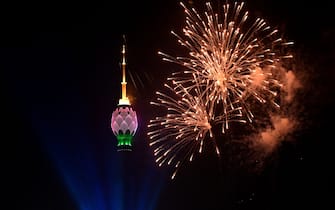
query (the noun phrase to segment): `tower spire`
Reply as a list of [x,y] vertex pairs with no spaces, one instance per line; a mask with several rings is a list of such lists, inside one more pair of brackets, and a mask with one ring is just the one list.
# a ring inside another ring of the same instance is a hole
[[119,105],[130,105],[129,99],[128,98],[126,94],[126,84],[127,86],[126,77],[126,58],[125,60],[126,46],[125,37],[123,34],[124,42],[122,49],[122,80],[121,84],[122,88],[122,96],[120,100],[119,101]]

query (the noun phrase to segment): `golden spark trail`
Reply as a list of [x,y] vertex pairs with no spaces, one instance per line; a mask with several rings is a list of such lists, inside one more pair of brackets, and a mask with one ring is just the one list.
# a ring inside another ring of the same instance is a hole
[[180,45],[188,50],[188,54],[184,56],[173,56],[163,52],[159,52],[163,60],[177,64],[183,67],[183,71],[175,72],[167,79],[171,85],[164,85],[168,90],[164,92],[157,92],[157,100],[151,103],[164,109],[167,113],[150,121],[149,128],[150,146],[154,148],[154,153],[158,165],[169,164],[174,164],[175,168],[172,178],[174,178],[179,168],[185,160],[193,161],[195,152],[202,153],[204,142],[214,142],[216,154],[220,155],[220,151],[217,145],[213,131],[213,127],[218,125],[224,135],[232,122],[245,123],[252,123],[255,116],[254,111],[255,103],[262,104],[267,104],[272,108],[279,109],[278,96],[282,86],[281,82],[277,80],[275,76],[282,59],[293,58],[283,50],[294,42],[285,42],[278,34],[278,30],[269,26],[264,19],[258,18],[252,20],[245,8],[244,2],[236,2],[232,5],[228,4],[223,5],[223,15],[215,14],[210,3],[206,3],[206,11],[202,15],[193,8],[189,10],[182,2],[181,5],[185,11],[186,19],[182,35],[172,32]]

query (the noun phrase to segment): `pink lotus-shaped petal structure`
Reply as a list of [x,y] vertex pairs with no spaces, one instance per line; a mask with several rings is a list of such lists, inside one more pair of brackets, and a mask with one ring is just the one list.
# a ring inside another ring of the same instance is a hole
[[115,136],[117,136],[121,134],[129,134],[133,137],[138,127],[137,117],[136,113],[130,106],[126,105],[125,106],[121,106],[117,107],[115,111],[113,112],[111,122],[111,127]]

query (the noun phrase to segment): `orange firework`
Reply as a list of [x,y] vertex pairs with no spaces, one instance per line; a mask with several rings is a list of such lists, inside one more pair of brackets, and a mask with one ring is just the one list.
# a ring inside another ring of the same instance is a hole
[[[199,148],[200,153],[206,135],[212,136],[212,125],[221,125],[221,133],[225,133],[231,122],[252,123],[254,116],[252,107],[255,103],[266,104],[279,109],[278,94],[282,86],[281,82],[275,79],[282,59],[293,58],[288,54],[284,53],[286,46],[292,45],[294,42],[285,42],[278,34],[278,29],[272,29],[261,17],[251,21],[248,11],[244,9],[244,2],[239,3],[235,2],[233,5],[227,4],[223,5],[224,12],[220,16],[214,13],[210,3],[206,3],[206,11],[202,17],[195,9],[189,9],[182,3],[186,16],[186,22],[182,36],[172,32],[178,39],[178,43],[189,51],[188,56],[176,57],[160,52],[164,60],[181,65],[185,70],[181,72],[175,72],[167,79],[172,82],[173,86],[167,86],[173,92],[169,95],[158,92],[159,96],[157,102],[153,102],[154,105],[162,106],[167,109],[167,115],[158,117],[151,121],[149,127],[154,130],[148,133],[151,141],[150,145],[156,147],[155,152],[158,164],[169,163],[176,158],[176,153],[182,150],[186,157],[193,158],[194,148]],[[188,152],[184,152],[185,148],[191,148]],[[215,151],[219,154],[218,146]],[[180,164],[177,160],[177,169]]]

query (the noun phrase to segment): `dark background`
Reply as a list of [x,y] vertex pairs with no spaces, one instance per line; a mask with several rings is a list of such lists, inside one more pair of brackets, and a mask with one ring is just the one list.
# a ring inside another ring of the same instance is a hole
[[[129,172],[139,177],[144,175],[139,170],[148,167],[151,174],[160,180],[159,189],[156,193],[155,203],[151,208],[156,210],[230,209],[303,209],[311,207],[317,209],[333,208],[330,183],[333,179],[331,173],[333,169],[332,152],[334,108],[334,95],[335,21],[330,1],[252,1],[247,1],[246,6],[251,13],[266,18],[270,24],[278,27],[288,39],[295,41],[296,67],[304,77],[304,96],[300,106],[304,113],[303,129],[299,132],[293,142],[284,143],[273,155],[261,173],[253,174],[237,168],[218,170],[216,158],[209,156],[199,157],[194,164],[187,164],[175,181],[171,182],[165,174],[165,169],[156,167],[145,137],[145,123],[151,116],[149,102],[173,66],[162,62],[157,50],[173,53],[180,49],[170,31],[180,32],[184,22],[183,12],[177,1],[11,1],[0,5],[1,41],[0,57],[2,102],[2,165],[4,205],[8,204],[7,209],[84,210],[73,198],[74,193],[64,181],[64,172],[57,166],[57,157],[63,160],[84,151],[95,150],[97,165],[101,174],[106,174],[102,162],[109,163],[102,154],[111,153],[128,165],[124,168],[125,180],[131,179]],[[119,99],[120,55],[123,33],[127,36],[128,58],[127,68],[134,77],[135,83],[128,86],[134,105],[140,117],[140,127],[134,151],[126,155],[116,154],[115,139],[109,127],[109,121]],[[70,166],[64,171],[76,173],[79,179],[84,175],[76,172],[76,165]],[[151,184],[143,188],[148,193],[154,189]],[[194,1],[194,5],[203,5],[205,1]],[[68,148],[62,157],[63,148]],[[140,184],[135,182],[133,188]],[[107,207],[101,209],[115,210]],[[214,1],[214,5],[221,2]]]

